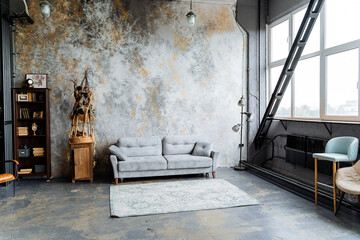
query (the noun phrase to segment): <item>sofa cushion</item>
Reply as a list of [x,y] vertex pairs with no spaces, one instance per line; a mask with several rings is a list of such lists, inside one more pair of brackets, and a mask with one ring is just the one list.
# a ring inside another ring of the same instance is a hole
[[126,161],[119,161],[118,164],[118,169],[120,172],[125,171],[137,171],[158,170],[163,170],[167,169],[167,163],[163,156],[144,156],[142,157],[128,157]]
[[192,153],[192,155],[199,156],[203,156],[210,157],[210,154],[213,147],[213,145],[212,143],[204,142],[197,142],[195,145],[194,149]]
[[152,136],[154,137],[143,137],[139,138],[133,137],[124,137],[119,139],[117,144],[120,149],[129,157],[148,156],[161,156],[162,154],[162,147],[161,138],[156,136]]
[[168,169],[181,169],[200,168],[211,167],[212,165],[212,159],[209,157],[200,156],[196,156],[189,154],[182,154],[180,155],[164,155],[168,163]]
[[126,161],[127,157],[123,151],[121,149],[114,145],[111,145],[109,148],[110,153],[114,155],[118,158],[119,161]]
[[182,154],[188,154],[192,153],[193,150],[196,142],[200,140],[198,136],[165,136],[162,142],[163,144],[163,153],[164,155],[168,155],[175,154],[173,155]]

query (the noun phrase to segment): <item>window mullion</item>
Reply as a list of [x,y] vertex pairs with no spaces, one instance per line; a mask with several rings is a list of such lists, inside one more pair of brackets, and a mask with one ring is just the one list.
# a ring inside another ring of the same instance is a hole
[[357,84],[358,94],[358,120],[360,116],[360,89],[359,91],[360,87],[360,47],[358,50],[359,54],[358,55],[358,80]]
[[[290,115],[292,119],[294,116],[295,110],[294,112],[295,102],[295,93],[294,89],[295,85],[294,84],[295,75],[294,73],[290,81],[290,101],[290,110],[291,108]],[[293,39],[293,14],[290,14],[289,23],[289,48],[288,52],[290,53],[291,47],[292,47]]]
[[[324,50],[325,42],[325,20],[326,8],[327,7],[323,6],[322,10],[320,13],[320,54],[320,104],[320,119],[324,119],[326,114],[325,112],[326,106],[326,78],[325,73],[326,69],[325,60]],[[327,3],[325,1],[324,5],[325,5]]]

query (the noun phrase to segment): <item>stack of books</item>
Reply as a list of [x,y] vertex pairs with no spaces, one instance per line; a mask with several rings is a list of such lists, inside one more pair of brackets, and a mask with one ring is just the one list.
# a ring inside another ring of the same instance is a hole
[[22,119],[26,119],[30,118],[30,112],[29,108],[20,108],[19,111],[19,118]]
[[18,136],[28,136],[28,127],[19,127],[17,128],[18,130]]
[[29,174],[33,171],[32,170],[31,168],[27,169],[19,169],[21,170],[17,173],[20,174]]
[[33,148],[33,156],[35,157],[44,156],[45,154],[44,148]]

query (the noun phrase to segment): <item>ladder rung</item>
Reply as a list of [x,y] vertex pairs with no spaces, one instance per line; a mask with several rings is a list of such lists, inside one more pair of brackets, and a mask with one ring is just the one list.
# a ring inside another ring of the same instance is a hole
[[285,75],[290,76],[288,75],[292,75],[294,71],[290,69],[286,71]]
[[304,47],[306,45],[306,41],[299,41],[297,45],[300,47]]
[[276,99],[281,99],[283,97],[283,93],[279,93],[276,95]]
[[311,13],[310,13],[309,17],[312,18],[317,18],[319,14],[318,12],[313,12]]

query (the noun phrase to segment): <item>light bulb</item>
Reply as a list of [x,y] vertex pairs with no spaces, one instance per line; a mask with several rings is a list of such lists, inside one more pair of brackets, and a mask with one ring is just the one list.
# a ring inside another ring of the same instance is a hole
[[187,19],[187,24],[191,27],[195,25],[195,23],[196,15],[191,11],[186,15]]
[[48,18],[50,15],[50,8],[51,6],[49,2],[45,1],[40,3],[41,10],[41,14],[42,14],[44,18]]

